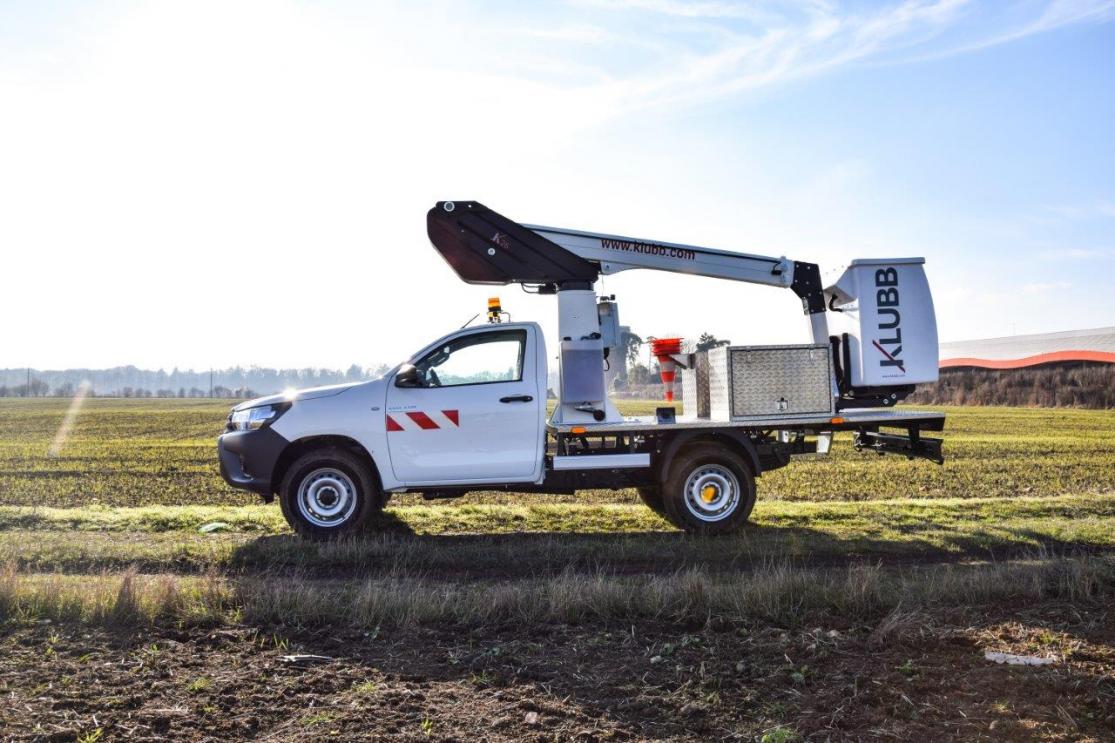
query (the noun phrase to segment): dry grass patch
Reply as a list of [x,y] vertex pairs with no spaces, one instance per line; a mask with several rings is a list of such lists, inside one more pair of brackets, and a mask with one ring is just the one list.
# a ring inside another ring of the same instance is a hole
[[133,570],[123,572],[75,576],[56,573],[21,573],[10,563],[0,573],[0,618],[7,621],[33,621],[44,619],[124,626],[142,623],[169,622],[186,622],[192,624],[226,621],[232,616],[229,612],[230,587],[223,579],[213,576],[186,579],[168,574],[142,575]]
[[[756,619],[791,627],[812,614],[825,613],[854,618],[878,618],[890,612],[949,606],[977,606],[1000,602],[1055,599],[1088,603],[1111,599],[1115,585],[1115,558],[1085,557],[896,569],[861,564],[839,569],[810,569],[776,562],[747,573],[711,574],[694,569],[666,575],[618,576],[606,573],[564,573],[549,578],[471,583],[433,581],[422,575],[400,574],[366,580],[319,580],[260,576],[236,578],[125,574],[86,576],[20,573],[10,566],[0,576],[0,618],[17,621],[44,619],[72,620],[102,624],[234,622],[312,626],[338,622],[358,627],[451,623],[470,625],[657,619],[701,622],[715,616],[735,620]],[[894,615],[890,623],[900,626],[901,615]]]

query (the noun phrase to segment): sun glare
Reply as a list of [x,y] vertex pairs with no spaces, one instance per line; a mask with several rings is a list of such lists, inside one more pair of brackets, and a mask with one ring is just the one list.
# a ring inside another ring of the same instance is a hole
[[48,451],[48,455],[52,458],[58,457],[68,438],[86,397],[89,392],[91,385],[89,381],[82,381],[79,385],[75,394],[59,427]]

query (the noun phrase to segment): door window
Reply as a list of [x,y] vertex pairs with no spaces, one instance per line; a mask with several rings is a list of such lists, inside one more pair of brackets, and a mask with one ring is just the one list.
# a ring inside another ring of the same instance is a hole
[[455,338],[442,344],[415,363],[420,383],[425,387],[443,387],[521,381],[526,335],[525,330],[518,329],[473,334]]

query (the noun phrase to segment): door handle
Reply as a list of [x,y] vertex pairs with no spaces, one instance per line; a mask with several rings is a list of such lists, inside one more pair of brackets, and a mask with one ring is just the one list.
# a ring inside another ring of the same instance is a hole
[[531,402],[534,398],[530,395],[516,395],[512,396],[507,396],[500,398],[500,403],[525,402]]

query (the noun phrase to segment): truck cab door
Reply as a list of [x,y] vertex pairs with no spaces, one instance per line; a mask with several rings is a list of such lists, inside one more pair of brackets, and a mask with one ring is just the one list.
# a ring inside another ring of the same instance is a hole
[[394,476],[408,485],[501,482],[532,482],[540,478],[543,458],[545,391],[545,362],[537,348],[541,340],[537,326],[532,325],[475,327],[449,336],[425,350],[409,365],[400,368],[389,383],[386,410],[387,439]]

